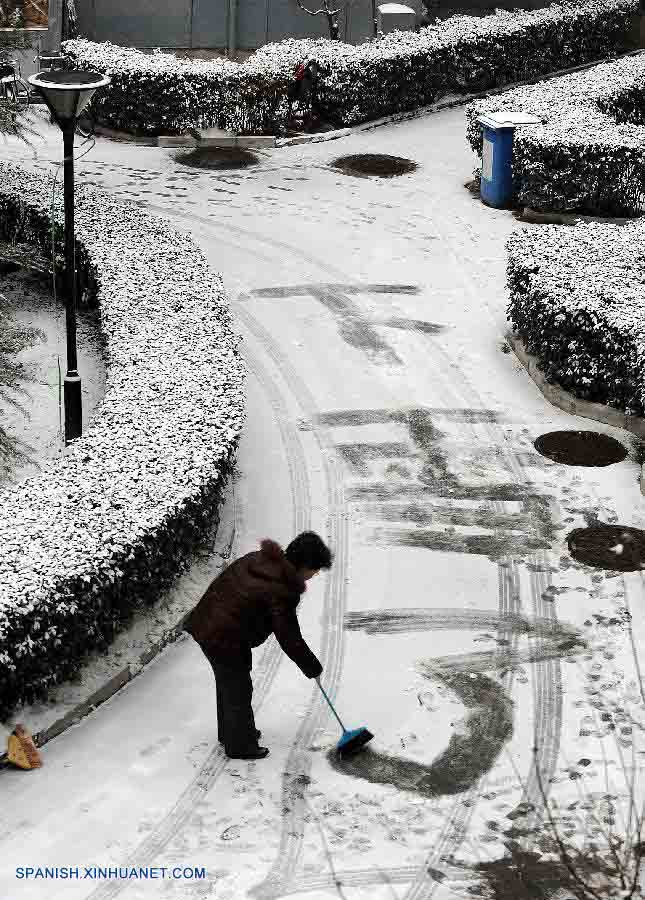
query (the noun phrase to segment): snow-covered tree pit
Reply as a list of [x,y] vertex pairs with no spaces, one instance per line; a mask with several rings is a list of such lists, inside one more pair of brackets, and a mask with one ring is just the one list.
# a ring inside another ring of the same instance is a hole
[[145,53],[133,49],[81,39],[64,42],[63,49],[72,65],[109,74],[112,84],[94,97],[94,111],[102,125],[143,134],[176,134],[213,125],[242,134],[282,133],[288,121],[287,89],[297,64],[313,57],[329,71],[321,76],[317,92],[321,113],[338,126],[350,126],[401,111],[409,111],[432,103],[442,96],[484,90],[615,55],[626,46],[631,16],[638,10],[638,0],[588,0],[584,2],[554,4],[542,10],[505,12],[483,17],[457,16],[415,32],[395,32],[356,46],[325,39],[288,40],[266,45],[240,64],[228,60],[184,61],[164,52]]
[[[192,240],[138,207],[95,189],[78,186],[76,200],[77,265],[87,285],[87,302],[97,303],[107,347],[106,395],[81,437],[41,473],[0,496],[0,718],[4,720],[19,702],[31,702],[54,684],[75,674],[88,651],[107,646],[116,628],[138,607],[154,601],[159,590],[177,574],[202,534],[217,518],[219,501],[231,466],[244,419],[244,367],[222,284]],[[0,163],[0,233],[11,235],[19,221],[24,238],[51,249],[51,180],[4,162]],[[56,241],[63,248],[61,191],[54,212]]]

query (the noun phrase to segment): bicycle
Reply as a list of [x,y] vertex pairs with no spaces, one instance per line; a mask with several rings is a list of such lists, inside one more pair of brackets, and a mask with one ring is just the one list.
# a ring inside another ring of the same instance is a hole
[[10,102],[15,106],[23,106],[28,107],[31,101],[31,90],[29,85],[22,77],[20,64],[20,60],[12,60],[4,64],[0,64],[0,99]]

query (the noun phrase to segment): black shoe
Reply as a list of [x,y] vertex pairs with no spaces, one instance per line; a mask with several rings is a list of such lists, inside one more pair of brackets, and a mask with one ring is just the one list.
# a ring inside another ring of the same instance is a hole
[[268,756],[270,752],[268,748],[259,746],[240,753],[230,753],[226,750],[226,754],[229,759],[250,760],[262,759]]
[[[259,740],[261,736],[262,732],[260,730],[256,729],[255,733],[256,737],[256,740]],[[218,740],[221,745],[225,742],[220,738],[218,736]]]

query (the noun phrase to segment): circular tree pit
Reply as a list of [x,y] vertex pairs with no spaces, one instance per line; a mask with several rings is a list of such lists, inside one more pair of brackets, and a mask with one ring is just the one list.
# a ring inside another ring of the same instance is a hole
[[410,159],[387,155],[377,154],[361,154],[339,157],[331,165],[347,174],[362,177],[370,176],[391,177],[402,175],[416,170],[419,165]]
[[572,557],[579,562],[597,568],[627,572],[645,570],[645,531],[627,526],[619,526],[601,524],[594,526],[575,529],[567,536],[567,544]]
[[622,461],[628,455],[628,451],[620,442],[605,434],[592,431],[553,431],[538,437],[534,443],[536,450],[542,455],[556,462],[574,466],[605,466]]
[[244,168],[258,163],[259,159],[257,155],[247,150],[240,148],[198,147],[187,152],[183,152],[175,154],[175,162],[187,166],[200,169],[215,170],[222,170]]

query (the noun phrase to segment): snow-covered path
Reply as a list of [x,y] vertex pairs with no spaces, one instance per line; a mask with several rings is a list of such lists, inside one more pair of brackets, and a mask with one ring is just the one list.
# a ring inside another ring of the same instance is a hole
[[[565,533],[594,517],[642,527],[643,507],[634,458],[606,469],[571,469],[541,458],[531,445],[537,435],[558,428],[595,428],[632,445],[626,433],[567,415],[549,406],[511,354],[503,354],[505,238],[517,224],[509,213],[486,209],[464,189],[474,161],[464,138],[463,110],[457,109],[336,141],[273,151],[256,167],[226,174],[199,172],[176,165],[172,152],[101,141],[78,165],[78,175],[169,217],[199,243],[229,290],[249,367],[248,424],[240,451],[235,497],[238,556],[269,535],[284,542],[307,526],[326,534],[337,558],[329,575],[313,581],[301,606],[302,629],[324,662],[324,679],[350,726],[367,724],[374,733],[373,749],[339,769],[332,759],[337,729],[314,688],[272,643],[257,654],[255,672],[257,719],[272,756],[260,763],[228,762],[216,743],[212,673],[190,639],[168,648],[141,676],[87,719],[46,746],[42,771],[0,773],[0,897],[7,900],[141,898],[328,898],[340,888],[348,898],[423,900],[465,887],[468,876],[445,861],[453,853],[472,862],[481,857],[483,822],[504,818],[521,799],[515,768],[532,803],[541,805],[530,752],[535,739],[544,781],[556,776],[569,757],[598,754],[592,739],[578,737],[582,680],[576,657],[557,646],[590,615],[626,601],[642,607],[641,576],[608,577],[572,563],[566,550]],[[207,879],[17,880],[16,866],[109,866],[206,867]],[[339,155],[364,152],[389,153],[418,161],[417,172],[392,180],[348,178],[328,166]],[[49,129],[35,165],[47,168],[59,154],[59,134]],[[0,153],[15,159],[23,151],[11,142]]]

